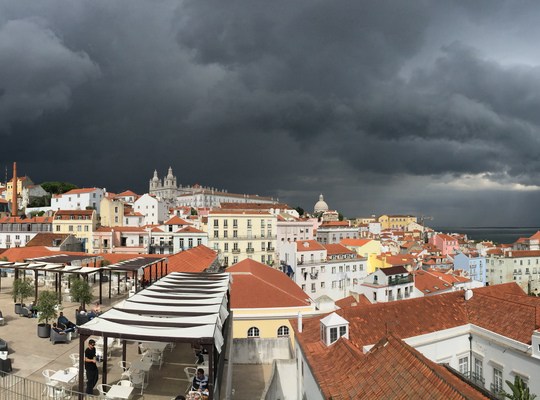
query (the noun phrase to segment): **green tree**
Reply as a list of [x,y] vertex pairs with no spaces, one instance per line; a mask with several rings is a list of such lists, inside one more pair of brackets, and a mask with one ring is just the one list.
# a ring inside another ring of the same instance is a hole
[[301,217],[302,216],[305,214],[305,210],[301,207],[299,206],[298,205],[295,209]]
[[533,400],[538,396],[530,393],[530,389],[524,383],[520,376],[516,375],[513,383],[507,380],[505,382],[510,388],[512,392],[510,394],[505,392],[504,395],[506,398],[514,400]]
[[25,299],[31,296],[34,292],[30,279],[24,279],[16,278],[13,283],[12,296],[16,304],[19,299],[19,303],[22,305]]
[[41,183],[41,187],[47,192],[53,194],[61,194],[73,189],[77,189],[79,187],[71,183],[65,182],[52,181],[50,182],[45,182]]
[[57,318],[57,311],[56,307],[58,300],[56,293],[52,291],[44,291],[40,293],[38,300],[37,309],[40,312],[39,317],[39,323],[45,322],[43,323],[49,324],[49,321]]
[[72,279],[70,289],[70,294],[74,302],[78,302],[84,307],[92,301],[93,297],[91,288],[89,284],[83,279],[77,276],[76,278]]
[[338,213],[338,217],[339,221],[343,221],[344,220],[344,216],[340,213]]
[[198,213],[196,209],[192,207],[191,210],[190,214],[193,215],[198,215]]

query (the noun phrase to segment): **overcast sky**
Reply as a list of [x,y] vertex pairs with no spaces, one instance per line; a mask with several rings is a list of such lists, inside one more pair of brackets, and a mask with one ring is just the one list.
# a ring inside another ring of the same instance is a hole
[[0,0],[0,162],[6,166],[17,160],[20,173],[29,175],[34,181],[63,180],[82,186],[100,186],[116,192],[128,189],[143,193],[155,168],[162,178],[170,164],[180,184],[198,183],[235,192],[278,197],[282,201],[311,211],[321,192],[330,207],[349,217],[384,213],[434,216],[433,226],[540,226],[540,53],[540,6],[537,1],[461,0],[434,1],[200,0],[187,1],[147,0],[40,1]]

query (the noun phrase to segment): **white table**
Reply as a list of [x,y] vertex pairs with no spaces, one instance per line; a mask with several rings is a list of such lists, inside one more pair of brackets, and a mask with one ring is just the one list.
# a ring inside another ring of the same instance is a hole
[[168,344],[167,342],[143,342],[144,346],[148,348],[149,350],[163,352],[166,348]]
[[69,370],[68,373],[65,373],[65,370],[62,369],[57,371],[49,378],[52,380],[57,381],[64,384],[68,383],[76,377],[77,377],[78,373],[78,372],[73,371]]
[[106,398],[117,399],[130,399],[132,393],[134,389],[134,387],[118,385],[113,385],[106,394]]

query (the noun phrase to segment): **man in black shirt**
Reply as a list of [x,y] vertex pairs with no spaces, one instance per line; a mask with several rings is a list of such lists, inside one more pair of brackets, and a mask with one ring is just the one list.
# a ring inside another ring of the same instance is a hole
[[88,347],[85,351],[84,362],[85,360],[85,367],[87,378],[87,383],[86,394],[93,394],[93,390],[98,380],[98,370],[96,362],[95,340],[90,339],[88,343]]

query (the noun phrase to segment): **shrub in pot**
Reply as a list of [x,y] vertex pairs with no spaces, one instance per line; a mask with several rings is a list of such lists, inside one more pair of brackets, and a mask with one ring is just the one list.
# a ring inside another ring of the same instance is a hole
[[37,309],[39,313],[38,328],[38,336],[44,338],[50,337],[51,323],[50,325],[49,321],[57,318],[57,305],[58,299],[56,293],[51,291],[44,291],[40,293],[38,300]]
[[88,304],[93,300],[92,290],[89,284],[84,280],[77,276],[71,280],[70,290],[70,294],[74,302],[78,302],[85,309],[87,304]]
[[22,314],[22,309],[25,299],[29,297],[34,293],[34,289],[32,286],[30,279],[24,278],[25,279],[18,278],[14,280],[13,285],[12,296],[14,300],[15,304],[15,314]]

